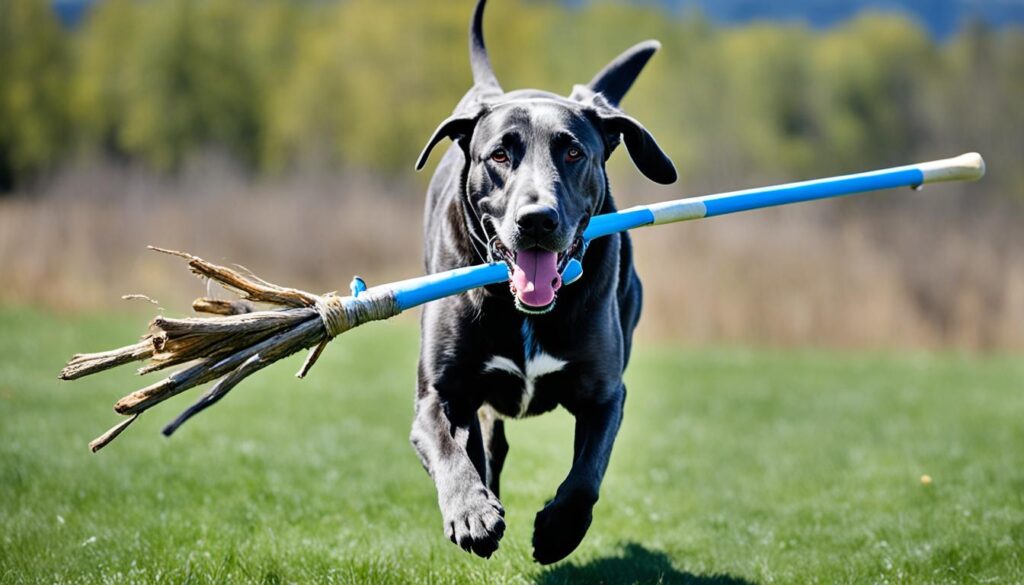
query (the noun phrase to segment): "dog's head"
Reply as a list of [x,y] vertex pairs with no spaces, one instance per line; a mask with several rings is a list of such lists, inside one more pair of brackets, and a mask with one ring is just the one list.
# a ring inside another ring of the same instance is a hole
[[538,314],[551,309],[561,283],[560,272],[569,258],[582,253],[581,236],[591,216],[598,212],[608,192],[605,163],[622,140],[637,168],[652,181],[664,184],[676,181],[676,169],[652,136],[638,121],[626,115],[616,107],[657,47],[657,43],[647,42],[630,49],[597,75],[587,86],[577,86],[569,98],[534,90],[502,93],[491,71],[480,33],[483,1],[479,2],[471,28],[471,56],[476,84],[453,115],[438,127],[420,157],[416,168],[422,168],[434,146],[447,137],[458,142],[464,153],[464,201],[475,224],[468,226],[474,236],[488,243],[512,265],[511,287],[520,310]]

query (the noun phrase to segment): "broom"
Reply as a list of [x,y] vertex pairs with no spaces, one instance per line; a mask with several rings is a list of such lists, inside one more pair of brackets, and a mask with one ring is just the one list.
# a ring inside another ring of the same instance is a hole
[[[275,362],[307,348],[311,351],[297,374],[300,379],[308,373],[330,341],[342,333],[367,322],[387,319],[414,307],[483,286],[505,282],[510,278],[506,264],[495,262],[415,278],[367,289],[360,278],[354,279],[350,296],[320,295],[268,283],[252,275],[223,267],[186,253],[152,247],[156,251],[184,258],[194,274],[217,282],[240,298],[236,302],[202,298],[192,303],[195,311],[216,316],[175,319],[157,316],[140,342],[107,352],[75,355],[60,373],[60,380],[72,380],[136,361],[147,361],[138,371],[143,374],[185,365],[160,381],[124,396],[113,406],[116,413],[128,417],[88,444],[94,453],[111,442],[148,409],[196,386],[216,381],[199,399],[162,430],[168,437],[191,418],[219,401],[244,379]],[[919,188],[926,183],[980,179],[985,173],[984,160],[975,152],[953,158],[851,175],[684,199],[635,207],[593,218],[583,236],[585,241],[643,226],[672,223],[780,205],[899,187]],[[582,264],[574,258],[565,268],[561,278],[568,284],[582,277]],[[272,305],[272,310],[255,310],[253,303]]]

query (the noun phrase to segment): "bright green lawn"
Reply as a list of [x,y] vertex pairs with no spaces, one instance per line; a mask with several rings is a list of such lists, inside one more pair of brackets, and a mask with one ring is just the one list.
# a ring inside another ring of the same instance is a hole
[[[85,444],[117,419],[109,409],[116,398],[139,383],[127,370],[73,383],[57,383],[55,373],[73,350],[102,350],[135,338],[145,318],[70,317],[0,309],[0,582],[125,582],[148,583],[299,582],[572,583],[585,581],[691,583],[1024,582],[1024,363],[1018,358],[687,349],[640,345],[626,380],[630,389],[626,416],[590,534],[571,559],[546,570],[529,559],[533,516],[567,471],[571,449],[571,421],[563,412],[510,424],[511,451],[503,484],[509,529],[498,553],[489,562],[467,555],[444,539],[432,485],[406,441],[412,413],[416,337],[414,321],[366,327],[336,342],[305,382],[294,380],[295,359],[262,373],[166,441],[158,430],[193,399],[185,396],[160,406],[99,455],[90,455]],[[932,486],[921,485],[923,473],[934,477]]]

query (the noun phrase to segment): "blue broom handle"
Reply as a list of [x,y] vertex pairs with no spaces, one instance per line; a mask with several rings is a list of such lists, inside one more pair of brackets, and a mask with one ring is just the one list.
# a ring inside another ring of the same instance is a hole
[[[968,153],[958,157],[862,173],[690,198],[634,207],[593,218],[584,234],[585,241],[644,226],[664,224],[716,216],[774,206],[900,187],[919,187],[925,184],[944,181],[967,181],[980,179],[985,173],[985,163],[978,153]],[[432,301],[484,286],[506,282],[510,276],[504,263],[491,263],[447,271],[384,285],[376,289],[390,289],[401,311]],[[568,283],[577,279],[583,273],[579,262],[572,261],[563,274],[563,280]]]

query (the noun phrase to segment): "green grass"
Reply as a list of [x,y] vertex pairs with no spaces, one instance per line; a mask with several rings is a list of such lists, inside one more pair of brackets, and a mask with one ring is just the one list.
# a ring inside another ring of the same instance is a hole
[[416,335],[413,321],[367,327],[339,339],[305,382],[293,379],[296,359],[263,372],[166,441],[158,430],[192,399],[180,398],[160,406],[99,455],[90,455],[85,444],[117,419],[109,408],[117,397],[140,384],[127,370],[67,384],[54,380],[63,360],[76,350],[102,350],[135,338],[144,317],[58,316],[30,310],[0,309],[0,582],[143,583],[305,582],[564,583],[590,582],[737,583],[1020,583],[1024,578],[1024,364],[1019,358],[914,353],[896,355],[639,347],[626,380],[630,389],[626,417],[589,535],[570,560],[546,569],[531,563],[529,545],[533,517],[567,471],[571,450],[571,419],[563,412],[509,424],[512,448],[503,483],[509,529],[498,553],[489,562],[467,555],[444,539],[432,485],[406,441],[412,413]]

